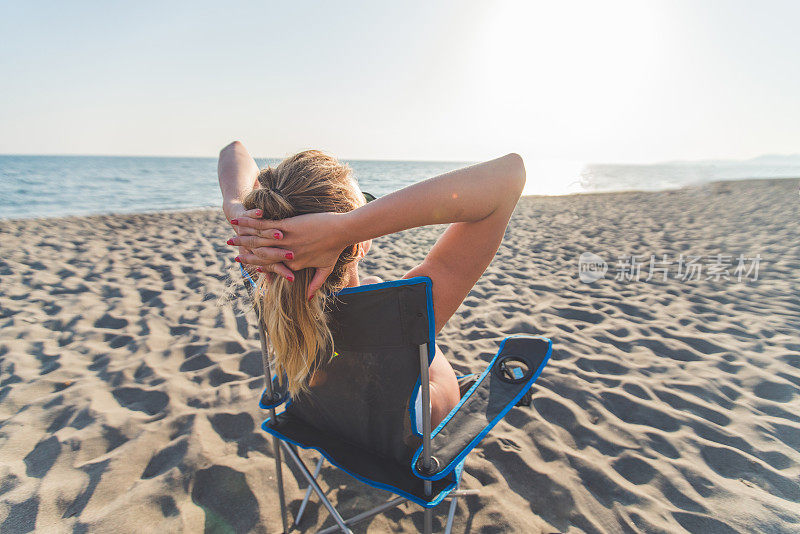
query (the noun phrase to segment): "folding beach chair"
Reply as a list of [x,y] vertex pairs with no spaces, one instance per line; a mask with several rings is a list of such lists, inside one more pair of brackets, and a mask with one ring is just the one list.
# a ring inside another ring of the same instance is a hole
[[[435,356],[433,304],[429,277],[415,278],[349,288],[338,292],[328,319],[334,339],[334,357],[320,361],[311,390],[290,400],[283,383],[271,374],[269,359],[270,345],[260,320],[259,326],[266,385],[259,404],[271,414],[261,427],[273,437],[276,474],[284,532],[288,530],[283,485],[281,451],[294,463],[309,485],[294,522],[298,525],[312,492],[316,493],[337,524],[320,532],[349,531],[349,526],[411,500],[424,508],[424,533],[432,532],[432,508],[445,499],[451,499],[445,532],[450,532],[459,496],[478,492],[457,490],[465,457],[496,424],[520,401],[530,403],[530,389],[551,355],[551,340],[535,336],[517,336],[505,338],[483,374],[460,378],[463,396],[458,404],[435,429],[431,429],[428,366]],[[341,516],[315,481],[325,460],[367,485],[398,495],[383,504],[346,520]],[[297,447],[316,450],[322,454],[312,473],[297,454]],[[282,412],[275,409],[285,404]]]

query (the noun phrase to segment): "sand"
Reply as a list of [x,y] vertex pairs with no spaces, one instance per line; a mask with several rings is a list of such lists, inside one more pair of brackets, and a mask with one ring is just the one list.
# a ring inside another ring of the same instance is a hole
[[[725,182],[680,191],[523,198],[496,259],[438,339],[457,372],[480,372],[506,334],[543,334],[554,339],[554,355],[536,385],[532,408],[515,408],[468,458],[462,484],[467,489],[482,487],[482,494],[460,500],[453,532],[800,532],[800,245],[798,180]],[[203,210],[179,213],[0,221],[0,532],[71,532],[280,531],[271,446],[258,426],[264,417],[256,405],[262,382],[254,319],[218,302],[233,262],[225,240],[233,234],[218,211]],[[643,280],[615,280],[618,255],[761,255],[758,280]],[[396,279],[421,260],[440,229],[426,228],[380,238],[363,264],[365,273]],[[326,466],[320,483],[347,517],[387,498]],[[356,532],[413,532],[423,524],[420,507],[406,505],[357,527]],[[606,277],[589,284],[578,279],[578,256],[592,251],[609,261]],[[313,498],[299,531],[308,532],[332,524],[324,508]],[[303,492],[287,471],[288,501],[297,510]],[[434,528],[444,527],[444,505],[434,520]]]

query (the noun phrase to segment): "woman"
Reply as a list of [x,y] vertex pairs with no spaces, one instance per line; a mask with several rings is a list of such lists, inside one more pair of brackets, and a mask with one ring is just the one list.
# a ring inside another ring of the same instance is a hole
[[[525,183],[525,169],[520,156],[513,154],[426,180],[366,204],[347,166],[320,151],[304,151],[281,162],[276,168],[261,171],[242,144],[237,141],[221,150],[218,171],[225,215],[238,233],[227,244],[240,247],[236,260],[265,274],[259,277],[256,303],[264,317],[265,326],[274,349],[276,372],[286,372],[292,396],[306,388],[317,356],[330,352],[331,334],[325,322],[325,300],[336,291],[370,281],[359,279],[357,263],[369,251],[371,239],[411,228],[435,224],[450,224],[422,261],[403,277],[428,276],[431,280],[437,334],[459,306],[494,257]],[[455,373],[438,347],[430,369],[431,426],[436,427],[459,401],[459,390]]]

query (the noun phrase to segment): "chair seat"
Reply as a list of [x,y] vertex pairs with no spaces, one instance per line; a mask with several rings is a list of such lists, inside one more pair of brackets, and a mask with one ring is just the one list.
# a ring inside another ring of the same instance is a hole
[[303,448],[317,450],[331,463],[355,478],[371,486],[400,495],[426,507],[434,506],[443,500],[455,487],[461,472],[462,464],[449,476],[432,483],[433,490],[430,497],[425,496],[424,481],[411,472],[411,458],[406,465],[393,459],[382,457],[311,425],[290,413],[284,412],[275,416],[275,422],[268,418],[262,425],[263,430],[283,440]]

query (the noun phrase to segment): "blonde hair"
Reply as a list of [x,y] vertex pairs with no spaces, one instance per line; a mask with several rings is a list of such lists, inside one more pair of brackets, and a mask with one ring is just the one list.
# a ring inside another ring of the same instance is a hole
[[[293,397],[306,389],[321,357],[333,357],[333,340],[327,321],[327,309],[332,294],[345,286],[348,265],[358,259],[360,249],[358,244],[349,246],[341,252],[332,273],[310,301],[306,297],[307,287],[315,272],[312,267],[294,272],[295,280],[290,282],[281,276],[259,276],[253,296],[255,305],[269,338],[272,350],[271,363],[275,372],[282,378],[284,372],[288,380],[288,390]],[[269,167],[259,172],[258,179],[261,187],[253,190],[242,202],[246,209],[261,208],[265,219],[277,220],[310,213],[351,211],[364,204],[365,200],[353,178],[351,169],[332,156],[316,150],[308,150],[287,158],[274,168]]]

